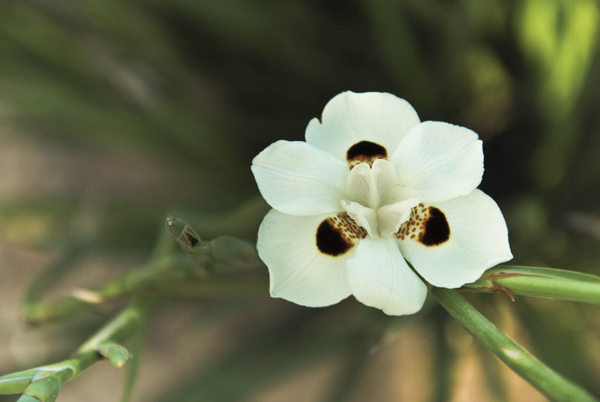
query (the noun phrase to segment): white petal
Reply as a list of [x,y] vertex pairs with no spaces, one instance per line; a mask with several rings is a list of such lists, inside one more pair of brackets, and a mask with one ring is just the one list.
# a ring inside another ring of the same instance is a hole
[[320,121],[316,118],[311,120],[306,130],[306,141],[311,144],[328,152],[346,162],[346,153],[351,146],[362,141],[369,141],[383,146],[390,156],[409,130],[418,124],[420,120],[416,112],[408,102],[389,93],[364,93],[342,92],[329,101],[325,107]]
[[373,238],[379,238],[379,234],[378,217],[377,213],[374,209],[366,207],[356,202],[349,202],[346,200],[342,200],[342,207],[355,222],[366,230],[369,236]]
[[435,202],[442,201],[468,194],[480,184],[483,173],[483,157],[482,144],[476,133],[466,128],[441,122],[424,122],[415,127],[402,141],[393,155],[392,160],[396,165],[401,184],[420,192],[422,202]]
[[378,225],[382,237],[389,237],[397,233],[401,225],[408,220],[411,214],[411,209],[420,203],[418,198],[410,198],[396,203],[384,206],[377,211]]
[[376,183],[372,174],[370,165],[362,163],[353,168],[350,173],[347,180],[347,196],[353,201],[372,208],[377,208],[379,203],[379,194]]
[[347,194],[350,200],[354,201],[374,209],[379,208],[380,205],[394,202],[398,199],[394,198],[400,195],[397,191],[398,177],[393,164],[385,160],[375,160],[371,168],[367,163],[361,163],[355,166],[351,171],[347,181]]
[[384,197],[382,197],[382,205],[388,205],[402,200],[415,199],[420,199],[420,194],[416,191],[412,189],[401,186],[396,186]]
[[375,161],[372,166],[372,172],[373,180],[376,184],[378,193],[380,198],[379,203],[384,204],[389,203],[392,196],[393,190],[397,187],[398,181],[398,176],[394,165],[388,161],[379,159]]
[[448,241],[436,246],[426,246],[419,242],[418,237],[398,241],[402,253],[422,277],[434,286],[450,288],[456,288],[476,280],[482,275],[485,270],[498,264],[512,259],[505,220],[495,201],[480,190],[475,190],[468,195],[447,201],[434,204],[445,215],[451,233]]
[[344,255],[337,257],[333,257],[323,254],[317,249],[315,237],[318,228],[321,223],[328,215],[300,217],[284,214],[272,209],[264,219],[259,229],[257,247],[260,258],[264,261],[268,268],[270,276],[270,293],[272,297],[280,297],[303,306],[316,307],[331,305],[337,303],[351,294],[347,279],[346,264],[349,258],[353,255],[355,247]]
[[403,258],[394,239],[390,238],[372,239],[366,238],[358,244],[354,257],[348,261],[349,282],[354,296],[363,304],[381,309],[388,315],[401,315],[412,314],[420,310],[425,300],[427,293],[427,287],[409,267]]
[[340,202],[345,192],[346,182],[349,171],[347,164],[336,159],[327,153],[304,142],[298,142],[278,141],[269,146],[253,159],[252,169],[260,191],[267,202],[270,206],[284,213],[301,216],[312,215],[341,211]]

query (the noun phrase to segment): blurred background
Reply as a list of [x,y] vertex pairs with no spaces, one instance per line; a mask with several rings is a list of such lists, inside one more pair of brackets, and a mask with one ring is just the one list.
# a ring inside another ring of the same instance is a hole
[[[149,259],[169,213],[187,220],[204,239],[226,234],[254,241],[259,223],[268,209],[259,195],[249,168],[253,157],[276,139],[302,140],[308,120],[319,116],[326,102],[340,91],[387,91],[410,101],[423,120],[442,120],[472,128],[483,138],[486,170],[481,188],[499,203],[508,223],[515,264],[556,267],[600,275],[600,125],[599,4],[593,0],[426,0],[278,1],[232,0],[120,1],[21,0],[0,3],[0,374],[64,359],[120,306],[110,305],[63,322],[37,327],[25,326],[18,309],[28,284],[45,272],[50,297],[66,296],[73,288],[89,287],[120,276]],[[543,397],[484,350],[432,300],[416,316],[390,318],[351,299],[328,309],[308,309],[270,298],[265,287],[263,297],[163,301],[155,311],[150,324],[134,401],[544,401]],[[503,330],[560,373],[600,396],[600,311],[594,306],[519,297],[515,304],[503,295],[469,295],[469,300]],[[118,401],[124,384],[123,372],[101,363],[64,387],[57,401]]]

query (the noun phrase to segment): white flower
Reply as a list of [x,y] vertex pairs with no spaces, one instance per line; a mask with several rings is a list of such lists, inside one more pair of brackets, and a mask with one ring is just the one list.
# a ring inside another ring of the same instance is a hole
[[253,159],[252,169],[261,193],[272,208],[261,224],[258,235],[258,253],[269,269],[271,294],[304,306],[319,307],[337,303],[351,294],[366,305],[378,308],[388,315],[412,314],[420,310],[426,298],[427,286],[407,264],[406,259],[424,280],[437,287],[456,288],[479,278],[486,269],[512,258],[505,221],[496,203],[477,188],[484,173],[482,143],[472,130],[442,122],[420,122],[416,112],[407,101],[386,93],[361,93],[344,92],[333,98],[325,107],[321,121],[313,118],[306,130],[306,142],[277,141]]

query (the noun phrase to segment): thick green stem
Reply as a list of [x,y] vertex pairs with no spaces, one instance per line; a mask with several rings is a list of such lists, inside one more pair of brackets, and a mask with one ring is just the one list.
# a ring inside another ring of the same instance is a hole
[[510,296],[517,295],[540,297],[596,304],[600,304],[600,277],[582,273],[549,268],[514,266],[501,266],[489,270],[476,282],[464,286],[461,290],[490,293],[502,293]]
[[455,290],[439,288],[433,288],[432,291],[439,302],[465,329],[487,349],[512,369],[553,401],[562,402],[597,402],[599,401],[586,391],[563,377],[547,366],[542,363],[530,353],[512,340],[479,312],[462,296]]

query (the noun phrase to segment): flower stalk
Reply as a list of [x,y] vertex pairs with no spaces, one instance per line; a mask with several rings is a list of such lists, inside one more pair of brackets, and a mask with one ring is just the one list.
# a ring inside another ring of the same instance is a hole
[[516,343],[494,325],[479,312],[462,296],[455,290],[433,287],[432,291],[438,301],[476,340],[518,374],[535,387],[552,401],[561,402],[574,401],[587,402],[599,401],[585,390],[565,378],[541,362],[528,351]]
[[548,268],[517,266],[503,266],[488,270],[480,279],[473,283],[464,285],[460,290],[467,291],[489,293],[499,293],[506,294],[514,300],[513,295],[540,297],[594,304],[600,304],[600,277],[588,274],[557,269]]

